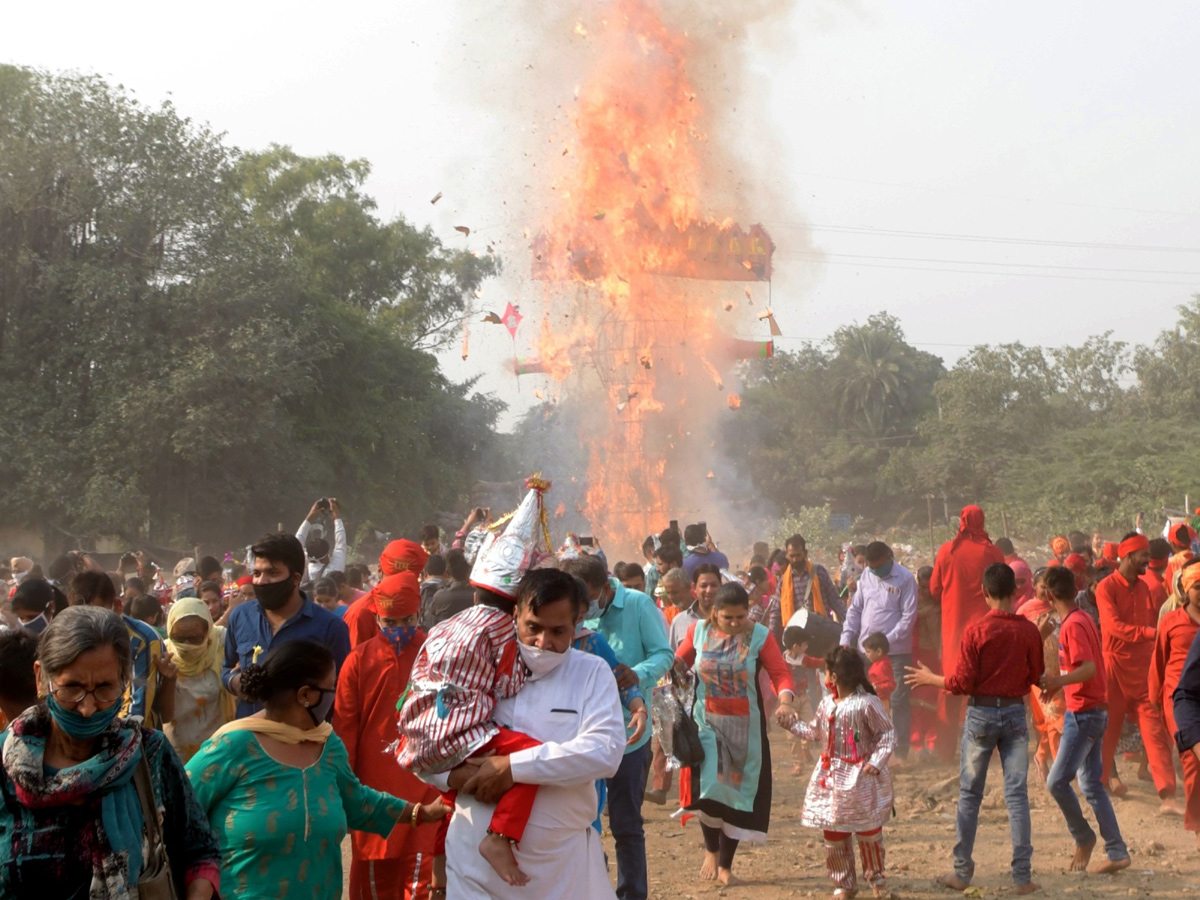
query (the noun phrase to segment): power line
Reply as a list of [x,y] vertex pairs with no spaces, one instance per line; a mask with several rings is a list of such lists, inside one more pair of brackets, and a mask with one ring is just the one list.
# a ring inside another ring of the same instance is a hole
[[778,222],[767,224],[771,228],[796,229],[923,239],[951,240],[1036,246],[1052,246],[1073,248],[1155,252],[1200,253],[1200,247],[1188,247],[1126,244],[1105,242],[1091,242],[1005,237],[952,233],[915,231],[896,229],[835,225]]
[[[940,258],[927,258],[896,256],[885,256],[864,254],[824,253],[818,250],[792,252],[818,259],[832,257],[841,258],[892,261],[902,261],[972,265],[982,265],[1017,268],[1056,269],[1121,273],[1133,273],[1159,275],[1200,276],[1200,271],[1156,270],[1050,264],[1018,263],[984,260],[963,260]],[[790,254],[786,258],[796,258]]]
[[[862,262],[842,262],[835,260],[825,260],[825,264],[910,271],[918,271],[988,275],[1002,277],[1012,276],[1069,280],[1082,280],[1172,286],[1197,288],[1197,281],[1183,282],[1091,276],[1083,276],[1061,275],[1049,273],[988,271],[968,269],[954,269],[918,266],[903,266]],[[782,259],[793,259],[797,261],[816,261],[783,255]]]

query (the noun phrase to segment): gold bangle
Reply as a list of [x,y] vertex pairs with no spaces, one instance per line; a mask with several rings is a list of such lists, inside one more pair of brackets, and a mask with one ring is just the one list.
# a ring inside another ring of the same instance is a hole
[[415,828],[418,824],[418,820],[421,812],[421,803],[417,803],[413,805],[413,810],[411,816],[411,826]]

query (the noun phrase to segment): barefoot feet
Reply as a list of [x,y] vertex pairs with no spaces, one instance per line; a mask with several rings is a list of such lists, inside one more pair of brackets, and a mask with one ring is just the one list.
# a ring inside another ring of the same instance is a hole
[[1109,780],[1108,787],[1108,791],[1112,796],[1121,797],[1125,796],[1128,792],[1128,787],[1123,783],[1119,777],[1115,776]]
[[722,885],[727,887],[732,886],[736,886],[742,884],[742,880],[732,875],[731,870],[724,868],[718,868],[716,880]]
[[700,871],[700,876],[703,881],[713,881],[717,879],[718,871],[718,860],[717,853],[706,851],[704,859]]
[[1094,836],[1087,844],[1077,844],[1075,851],[1074,857],[1069,867],[1069,871],[1086,871],[1089,862],[1097,841]]
[[523,886],[528,884],[530,879],[518,866],[512,850],[512,842],[505,836],[492,833],[488,833],[479,845],[479,852],[505,882],[513,886]]
[[1130,866],[1132,860],[1128,857],[1116,860],[1109,860],[1092,868],[1088,871],[1095,874],[1113,874]]
[[1180,817],[1184,815],[1184,810],[1173,797],[1163,797],[1157,813],[1160,816],[1178,816]]

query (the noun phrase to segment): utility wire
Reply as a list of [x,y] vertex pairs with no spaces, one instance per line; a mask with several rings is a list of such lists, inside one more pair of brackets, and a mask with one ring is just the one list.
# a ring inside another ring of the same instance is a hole
[[946,263],[958,265],[981,265],[1017,268],[1055,269],[1117,273],[1131,273],[1157,275],[1200,276],[1200,271],[1158,270],[1049,264],[1018,263],[984,260],[967,260],[897,256],[887,256],[864,254],[830,253],[815,251],[794,251],[783,255],[790,259],[796,254],[817,259],[833,257],[837,258],[932,263]]
[[[831,260],[824,260],[826,265],[840,265],[910,271],[920,271],[987,275],[999,277],[1013,276],[1070,280],[1082,280],[1172,286],[1197,287],[1197,282],[1192,281],[1185,282],[1105,277],[1101,276],[1080,276],[1053,274],[1052,273],[988,271],[971,269],[956,269],[916,266],[904,266],[885,264]],[[818,261],[815,259],[781,256],[781,258],[797,261]]]

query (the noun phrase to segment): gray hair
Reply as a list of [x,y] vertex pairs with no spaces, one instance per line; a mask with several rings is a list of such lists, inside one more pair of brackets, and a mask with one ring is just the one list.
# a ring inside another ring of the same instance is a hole
[[81,605],[69,607],[55,616],[39,639],[38,656],[44,675],[54,677],[70,665],[82,654],[94,649],[111,646],[116,654],[122,678],[129,681],[132,670],[131,640],[125,624],[120,617],[110,610],[100,607]]
[[681,568],[673,568],[659,578],[659,583],[665,587],[668,584],[672,584],[687,590],[691,587],[684,572]]

